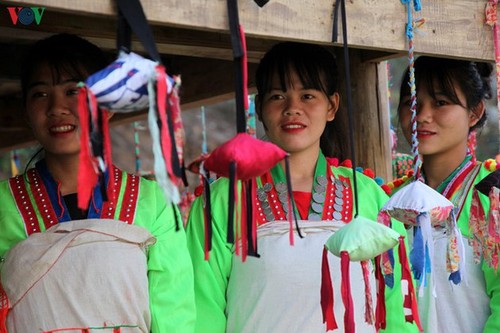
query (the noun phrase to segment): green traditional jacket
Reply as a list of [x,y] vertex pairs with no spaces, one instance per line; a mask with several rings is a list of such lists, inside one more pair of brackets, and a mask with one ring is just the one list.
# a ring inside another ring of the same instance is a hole
[[[226,332],[227,326],[227,294],[229,282],[232,278],[233,260],[242,260],[234,255],[235,249],[233,244],[227,242],[227,231],[228,193],[229,180],[225,178],[221,178],[211,184],[211,207],[213,231],[212,238],[212,248],[209,256],[209,260],[205,260],[204,246],[205,242],[203,197],[199,197],[194,201],[186,227],[187,237],[195,274],[195,292],[197,312],[196,332],[211,333],[219,333]],[[384,332],[405,333],[418,332],[416,325],[405,322],[405,317],[403,311],[403,300],[400,283],[401,269],[397,255],[399,247],[395,246],[394,251],[395,258],[394,277],[394,288],[386,288],[385,300],[387,309],[387,326]],[[357,182],[359,206],[359,215],[367,218],[377,223],[377,214],[389,197],[374,180],[357,171]],[[352,191],[352,169],[348,167],[334,166],[326,161],[325,157],[321,154],[318,159],[315,177],[327,175],[328,167],[336,179],[340,179]],[[266,175],[257,180],[260,189],[265,185],[262,179],[271,176],[276,186],[284,180],[284,173],[279,163]],[[340,212],[343,220],[349,222],[353,215],[353,205],[350,204],[347,211]],[[406,231],[402,224],[395,221],[392,228],[405,237]],[[278,319],[292,324],[304,318],[292,318],[285,316]],[[358,285],[352,285],[352,288],[364,288],[361,276]],[[269,308],[268,315],[274,316],[273,308]],[[260,278],[265,282],[266,276],[263,271]],[[317,278],[321,280],[321,271],[318,270]],[[278,253],[281,248],[275,248],[273,253]],[[321,310],[319,301],[316,309]],[[307,280],[301,283],[308,284]],[[320,258],[322,253],[317,253]],[[292,291],[295,286],[290,286]],[[336,302],[342,302],[339,298]],[[312,207],[310,213],[314,212]]]

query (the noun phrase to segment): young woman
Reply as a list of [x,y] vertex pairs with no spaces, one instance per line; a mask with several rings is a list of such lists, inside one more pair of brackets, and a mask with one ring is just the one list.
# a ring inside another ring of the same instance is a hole
[[[438,225],[433,227],[434,255],[432,262],[432,273],[434,277],[425,288],[424,294],[419,300],[420,315],[426,332],[450,333],[455,332],[480,333],[500,332],[500,276],[485,264],[474,264],[473,251],[467,240],[472,237],[469,225],[473,187],[490,172],[487,165],[478,162],[468,148],[468,137],[471,132],[482,127],[486,120],[485,100],[491,97],[490,77],[492,65],[465,61],[442,59],[422,56],[416,60],[415,67],[417,90],[417,111],[416,118],[419,149],[423,162],[421,169],[422,181],[449,199],[458,210],[458,225],[464,238],[466,267],[464,280],[458,286],[450,283],[446,267],[447,238],[445,229]],[[400,124],[407,139],[411,143],[410,87],[402,80],[399,109]],[[487,216],[490,205],[487,196],[479,194],[483,208]],[[431,295],[434,288],[437,297]]]
[[[325,332],[320,305],[321,255],[326,239],[353,217],[352,168],[341,166],[332,156],[343,159],[346,151],[342,144],[347,141],[346,129],[337,121],[340,98],[338,92],[337,65],[334,56],[322,46],[287,42],[275,45],[261,61],[256,74],[257,89],[256,110],[269,140],[289,153],[291,183],[303,238],[295,237],[295,246],[289,244],[288,223],[284,218],[288,210],[284,166],[280,163],[258,179],[257,199],[263,213],[258,217],[258,250],[260,258],[248,257],[244,263],[235,254],[234,245],[227,242],[228,179],[222,178],[211,185],[212,220],[213,227],[212,248],[208,261],[204,260],[203,200],[199,197],[193,204],[187,226],[188,242],[195,272],[195,292],[197,308],[196,332]],[[383,190],[370,178],[358,173],[357,181],[360,206],[360,215],[376,221],[378,211],[388,198]],[[397,281],[395,287],[387,290],[387,332],[416,332],[416,327],[404,322],[403,303],[400,286]],[[356,328],[363,332],[375,332],[375,328],[364,322],[364,294],[363,277],[358,264],[352,263],[352,270]],[[337,259],[333,277],[335,289],[335,312],[340,332],[344,331],[342,319],[344,312],[340,294],[340,266]],[[401,224],[395,222],[395,227],[403,236],[406,232]]]
[[[89,42],[74,35],[60,34],[37,42],[30,50],[23,65],[22,85],[26,120],[42,148],[42,158],[23,175],[0,182],[0,256],[5,263],[1,271],[4,294],[0,299],[0,306],[10,304],[9,312],[0,321],[0,332],[3,319],[9,332],[32,332],[87,331],[90,327],[104,331],[151,332],[188,332],[193,329],[195,315],[192,268],[183,229],[176,231],[175,216],[180,217],[176,207],[167,205],[157,184],[113,167],[106,176],[107,186],[95,188],[88,208],[84,211],[77,208],[76,196],[80,146],[77,104],[77,83],[108,65],[104,52]],[[102,193],[113,183],[115,193],[105,200]]]

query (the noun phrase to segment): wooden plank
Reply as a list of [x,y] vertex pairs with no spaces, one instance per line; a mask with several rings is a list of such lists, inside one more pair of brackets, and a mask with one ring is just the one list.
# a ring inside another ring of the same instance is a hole
[[[438,1],[422,1],[422,11],[414,16],[425,18],[426,23],[415,36],[415,52],[439,56],[465,58],[476,60],[494,60],[494,55],[491,29],[484,24],[484,11],[485,1],[469,0],[442,0]],[[239,2],[240,20],[249,36],[265,39],[303,40],[318,43],[330,43],[333,20],[333,0],[271,0],[265,7],[259,8],[252,0]],[[375,0],[352,0],[346,2],[349,44],[354,48],[370,49],[398,53],[407,50],[405,32],[406,16],[406,7],[399,1]],[[201,1],[197,0],[143,0],[142,5],[151,24],[205,31],[227,32],[226,0]],[[64,0],[19,0],[17,1],[4,1],[3,5],[15,5],[46,7],[46,12],[75,13],[87,16],[96,16],[115,17],[114,1],[110,0],[88,0],[84,1]],[[43,29],[43,20],[39,27]]]
[[[0,41],[6,44],[29,44],[56,33],[73,33],[84,37],[106,51],[116,52],[116,19],[112,17],[106,17],[84,16],[73,13],[63,13],[47,10],[43,14],[43,24],[39,26],[35,25],[23,26],[19,24],[13,26],[8,15],[0,15]],[[152,26],[152,30],[159,53],[171,55],[184,55],[192,57],[208,58],[228,60],[232,59],[232,52],[229,33],[225,32],[190,30],[172,27],[160,26]],[[247,37],[248,58],[249,62],[258,62],[264,53],[274,41],[258,39]],[[141,43],[133,35],[132,50],[142,54],[144,50]]]

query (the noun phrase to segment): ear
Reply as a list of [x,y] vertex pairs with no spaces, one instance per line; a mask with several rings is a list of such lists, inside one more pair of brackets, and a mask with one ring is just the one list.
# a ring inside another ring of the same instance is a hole
[[327,119],[328,121],[332,121],[334,119],[337,112],[339,108],[340,100],[340,96],[337,92],[330,96],[329,97],[329,107],[327,113]]
[[484,101],[481,101],[481,102],[471,109],[469,113],[469,126],[470,128],[476,125],[483,116],[486,111],[486,106]]

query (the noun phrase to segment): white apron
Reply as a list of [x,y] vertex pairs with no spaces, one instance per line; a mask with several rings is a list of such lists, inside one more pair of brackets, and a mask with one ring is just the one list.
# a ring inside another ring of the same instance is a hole
[[[260,258],[248,257],[243,264],[239,256],[233,256],[233,264],[227,291],[227,333],[262,332],[290,333],[294,332],[307,333],[325,332],[327,327],[323,323],[320,301],[322,252],[326,240],[337,230],[345,224],[337,221],[322,221],[318,222],[300,221],[299,225],[304,236],[301,240],[295,232],[295,245],[291,246],[289,240],[289,223],[285,221],[275,221],[258,226],[258,250]],[[375,333],[375,328],[364,322],[365,301],[363,276],[360,262],[352,262],[350,266],[351,272],[351,282],[356,328],[357,333]],[[329,260],[334,293],[334,313],[339,328],[333,332],[344,332],[344,309],[340,289],[341,282],[340,259],[330,253]],[[370,279],[373,300],[376,300],[375,279],[372,273]]]
[[[433,228],[434,256],[432,263],[432,267],[434,278],[428,280],[429,285],[424,288],[424,294],[419,299],[419,311],[425,333],[481,333],[485,323],[490,314],[489,297],[485,292],[486,288],[481,266],[473,262],[473,251],[466,238],[462,238],[465,248],[466,280],[457,285],[448,280],[449,273],[446,269],[446,258],[443,254],[447,252],[448,239],[444,229]],[[435,286],[437,297],[432,296],[432,286]]]
[[147,271],[147,247],[155,242],[154,237],[144,228],[119,221],[103,219],[93,219],[60,223],[42,233],[34,234],[18,244],[6,254],[6,259],[1,271],[1,281],[10,303],[10,307],[7,317],[7,328],[10,333],[69,332],[82,332],[87,328],[110,327],[105,329],[91,329],[84,332],[118,332],[122,333],[149,332],[150,324],[150,316]]

